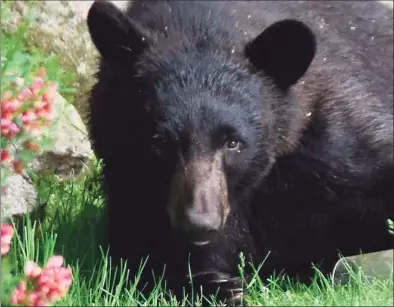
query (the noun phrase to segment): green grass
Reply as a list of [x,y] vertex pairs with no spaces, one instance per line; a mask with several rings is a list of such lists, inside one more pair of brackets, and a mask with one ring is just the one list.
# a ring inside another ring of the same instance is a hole
[[[21,272],[27,260],[33,260],[42,265],[53,254],[62,254],[73,269],[74,281],[68,296],[55,305],[62,306],[115,306],[150,305],[159,306],[178,305],[199,305],[206,300],[211,301],[211,305],[215,305],[216,301],[197,295],[193,296],[189,293],[180,302],[170,295],[161,281],[149,296],[145,297],[135,289],[139,277],[129,280],[125,268],[115,269],[111,267],[110,259],[107,255],[107,245],[105,221],[106,216],[104,199],[99,184],[100,165],[98,163],[91,172],[68,182],[59,182],[54,176],[34,179],[39,192],[39,204],[41,209],[25,219],[14,221],[18,231],[14,237],[9,258],[17,263],[17,270]],[[393,305],[393,280],[385,281],[374,280],[368,283],[362,281],[361,277],[356,274],[348,285],[333,286],[331,281],[318,274],[316,280],[308,286],[291,282],[285,279],[273,279],[265,286],[257,276],[245,282],[247,290],[245,300],[251,305],[290,305],[315,306],[319,305],[352,306],[366,305],[371,306],[386,306]],[[61,94],[71,102],[74,94],[68,86],[72,83],[73,73],[60,69],[58,57],[45,54],[38,49],[33,49],[24,42],[31,26],[27,17],[27,23],[10,36],[2,32],[1,50],[2,54],[2,78],[4,68],[13,70],[15,75],[23,75],[41,66],[46,66],[49,79],[59,82]],[[8,17],[10,2],[2,1],[1,16],[3,20]]]
[[[55,305],[62,306],[120,306],[143,305],[167,306],[179,304],[184,305],[200,305],[201,299],[211,301],[212,306],[218,303],[213,300],[196,295],[193,301],[189,293],[180,303],[166,291],[161,282],[149,297],[145,297],[135,289],[137,278],[128,281],[126,268],[113,269],[107,256],[105,226],[105,210],[104,201],[99,184],[99,163],[91,173],[70,182],[58,182],[50,177],[40,180],[36,183],[39,188],[40,202],[46,202],[45,214],[40,216],[41,222],[32,222],[30,217],[20,222],[18,234],[14,239],[11,256],[19,265],[20,270],[28,258],[43,264],[51,254],[62,254],[74,270],[74,283],[68,296]],[[296,305],[309,306],[325,305],[340,306],[388,306],[393,304],[393,280],[384,281],[374,280],[368,282],[362,281],[362,277],[355,274],[349,284],[334,287],[330,280],[318,274],[314,282],[308,286],[292,282],[284,278],[272,279],[265,287],[257,276],[245,282],[247,289],[245,300],[251,305],[292,306]]]

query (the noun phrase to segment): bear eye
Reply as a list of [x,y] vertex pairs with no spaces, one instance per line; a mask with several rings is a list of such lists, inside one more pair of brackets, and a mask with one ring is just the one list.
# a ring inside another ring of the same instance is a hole
[[231,138],[227,139],[226,138],[225,144],[224,144],[226,148],[226,149],[234,151],[234,150],[238,150],[239,151],[241,141],[240,143],[240,141],[235,139],[229,139]]

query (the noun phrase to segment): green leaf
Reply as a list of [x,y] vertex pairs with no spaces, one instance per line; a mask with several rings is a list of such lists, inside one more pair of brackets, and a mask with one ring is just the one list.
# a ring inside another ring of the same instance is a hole
[[1,300],[2,304],[7,305],[9,304],[10,299],[12,292],[16,289],[22,278],[22,275],[20,274],[15,273],[15,268],[13,264],[11,263],[10,258],[9,256],[6,256],[2,258],[1,263],[2,272],[1,289]]
[[1,301],[2,305],[9,306],[12,293],[18,286],[22,279],[22,276],[18,274],[17,275],[13,275],[9,274],[10,275],[3,275],[2,278],[1,297]]
[[53,148],[54,144],[54,143],[53,139],[49,136],[44,136],[42,141],[41,144],[41,148],[45,151],[51,150]]
[[19,154],[19,156],[22,161],[26,163],[31,161],[32,160],[36,157],[36,153],[32,151],[28,150],[22,150]]

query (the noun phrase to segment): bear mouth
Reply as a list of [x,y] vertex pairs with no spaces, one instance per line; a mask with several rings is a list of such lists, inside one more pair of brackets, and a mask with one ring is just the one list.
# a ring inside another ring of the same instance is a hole
[[206,245],[210,243],[210,241],[194,241],[193,244],[198,246],[202,246]]

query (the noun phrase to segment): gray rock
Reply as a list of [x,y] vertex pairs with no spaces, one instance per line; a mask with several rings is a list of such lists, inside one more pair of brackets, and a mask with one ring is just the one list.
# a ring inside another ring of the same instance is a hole
[[393,8],[393,6],[394,2],[392,1],[385,1],[381,0],[379,1],[392,8]]
[[388,280],[393,278],[393,271],[394,249],[364,254],[341,258],[336,264],[333,270],[333,282],[336,284],[341,284],[349,282],[352,278],[352,276],[357,276],[358,272],[362,271],[362,277],[368,280],[375,279]]
[[[61,179],[69,179],[83,172],[90,164],[94,155],[87,137],[86,128],[74,106],[66,102],[64,98],[58,95],[55,104],[55,108],[58,115],[57,119],[48,132],[49,135],[53,141],[51,149],[45,151],[30,163],[28,168],[39,174],[47,172],[54,172]],[[23,175],[15,174],[11,174],[7,180],[7,186],[5,190],[1,191],[1,221],[3,222],[10,217],[22,216],[28,213],[38,212],[39,207],[37,201],[37,192],[31,179],[24,173]]]
[[87,134],[86,128],[78,112],[74,106],[66,102],[64,98],[58,95],[55,103],[55,107],[58,117],[49,131],[49,135],[53,142],[51,149],[46,151],[40,155],[31,163],[32,169],[38,173],[53,172],[62,179],[68,179],[78,175],[88,167],[94,156]]
[[8,177],[8,183],[6,189],[1,194],[1,222],[6,222],[6,220],[12,216],[19,216],[24,215],[29,212],[33,212],[37,206],[37,193],[30,178],[25,175],[13,174]]

